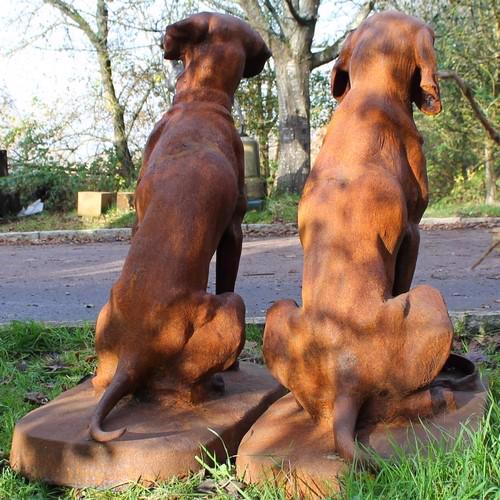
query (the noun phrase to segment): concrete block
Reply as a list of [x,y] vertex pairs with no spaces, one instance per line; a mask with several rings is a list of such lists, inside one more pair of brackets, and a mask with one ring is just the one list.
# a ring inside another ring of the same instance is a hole
[[118,192],[116,196],[116,206],[117,210],[126,211],[134,209],[134,192]]
[[86,191],[88,192],[78,192],[78,199],[77,214],[80,216],[86,216],[95,217],[99,216],[112,206],[116,201],[116,193],[109,192]]

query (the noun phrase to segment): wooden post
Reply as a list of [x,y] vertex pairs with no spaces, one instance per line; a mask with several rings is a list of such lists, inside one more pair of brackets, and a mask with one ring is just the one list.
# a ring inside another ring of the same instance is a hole
[[8,175],[7,151],[5,150],[0,150],[0,177],[4,177]]

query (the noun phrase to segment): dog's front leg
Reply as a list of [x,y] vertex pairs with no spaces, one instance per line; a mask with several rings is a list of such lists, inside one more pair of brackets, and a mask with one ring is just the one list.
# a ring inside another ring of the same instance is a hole
[[410,290],[411,285],[415,270],[419,248],[420,238],[419,230],[417,224],[411,224],[401,244],[397,257],[395,268],[395,274],[393,288],[393,296],[397,296]]
[[216,257],[216,294],[234,292],[235,284],[237,276],[242,247],[242,232],[241,225],[246,209],[246,196],[239,199],[237,208],[229,225],[223,235],[218,245]]

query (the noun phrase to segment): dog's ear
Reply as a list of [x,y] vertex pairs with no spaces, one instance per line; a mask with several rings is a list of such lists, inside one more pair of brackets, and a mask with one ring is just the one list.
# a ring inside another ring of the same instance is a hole
[[258,75],[262,70],[266,62],[272,55],[270,50],[259,34],[255,33],[255,40],[250,41],[250,46],[247,50],[247,53],[243,77],[248,78]]
[[331,76],[331,92],[333,97],[340,103],[350,89],[349,66],[353,48],[353,39],[354,33],[351,32],[343,44],[338,57],[332,69]]
[[189,44],[199,43],[207,36],[209,28],[209,17],[202,14],[197,14],[186,19],[167,26],[162,44],[165,59],[174,60],[181,59],[184,48]]
[[437,68],[436,58],[433,43],[433,36],[431,31],[427,26],[418,31],[416,39],[415,52],[416,69],[412,85],[412,99],[421,111],[426,114],[433,115],[440,113],[442,106],[440,98],[440,91],[436,76]]

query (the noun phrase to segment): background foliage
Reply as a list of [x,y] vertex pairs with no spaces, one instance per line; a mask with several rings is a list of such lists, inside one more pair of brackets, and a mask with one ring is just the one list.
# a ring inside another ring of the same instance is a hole
[[[460,2],[440,0],[426,0],[417,2],[391,2],[387,5],[422,18],[434,28],[436,36],[435,46],[437,51],[439,68],[453,70],[472,87],[475,98],[492,123],[498,127],[499,106],[498,95],[498,72],[500,53],[500,20],[499,3],[486,0],[465,0]],[[417,126],[425,138],[425,149],[432,202],[442,204],[464,202],[484,203],[486,190],[485,177],[486,149],[489,153],[497,179],[500,174],[498,151],[472,112],[471,107],[453,81],[441,80],[440,85],[444,111],[433,120],[419,113],[415,113]]]
[[[23,205],[41,196],[49,210],[74,209],[77,190],[110,190],[134,188],[134,179],[124,179],[119,173],[119,164],[113,145],[109,113],[106,108],[97,72],[89,72],[87,102],[76,101],[73,106],[52,107],[38,99],[33,100],[33,116],[19,116],[12,98],[0,84],[0,147],[8,150],[12,176],[0,181],[0,191],[19,192]],[[137,173],[145,140],[154,123],[171,103],[176,76],[182,68],[162,62],[158,39],[165,25],[200,9],[197,1],[182,2],[143,0],[131,3],[127,0],[109,3],[110,40],[109,51],[120,102],[124,109],[128,143]],[[490,204],[495,201],[495,189],[500,171],[497,148],[473,114],[469,104],[452,80],[440,80],[444,112],[432,120],[415,110],[416,123],[424,137],[432,204],[445,210],[449,204],[484,205],[487,190]],[[375,1],[376,10],[394,8],[418,16],[434,27],[440,69],[453,70],[470,85],[479,104],[491,122],[497,126],[499,110],[498,91],[498,62],[500,58],[500,16],[498,3],[487,0],[422,0],[418,1]],[[237,92],[234,114],[237,125],[243,124],[246,133],[257,138],[260,148],[263,173],[272,188],[276,175],[279,114],[275,67],[271,60],[259,76],[242,82]],[[310,72],[310,117],[313,133],[328,123],[335,104],[330,94],[328,65]],[[79,52],[81,44],[70,26],[64,24],[67,34],[58,50]],[[27,4],[35,15],[44,3],[39,0]],[[60,20],[44,32],[61,28]],[[82,10],[91,23],[93,13]],[[323,0],[335,9],[335,0]],[[489,163],[490,177],[484,174]],[[70,3],[79,7],[79,0]]]

